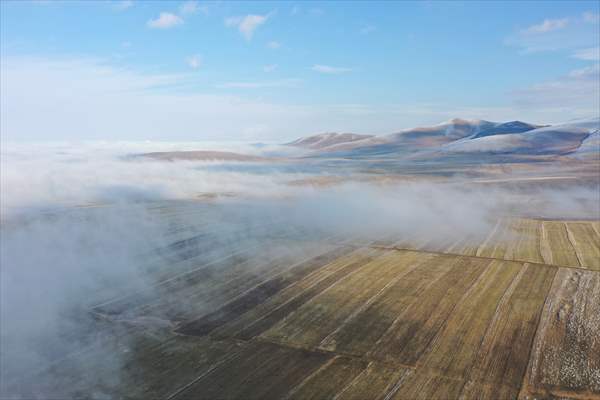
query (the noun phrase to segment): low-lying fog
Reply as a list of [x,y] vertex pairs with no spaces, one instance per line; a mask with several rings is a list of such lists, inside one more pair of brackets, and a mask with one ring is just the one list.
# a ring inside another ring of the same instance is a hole
[[[0,253],[1,277],[1,365],[3,386],[23,372],[37,370],[66,354],[75,342],[88,343],[90,339],[90,321],[84,316],[92,305],[139,290],[149,290],[157,279],[151,271],[155,264],[167,264],[173,260],[156,252],[186,238],[195,237],[209,231],[208,240],[225,255],[248,241],[258,245],[256,257],[267,251],[259,246],[280,236],[306,242],[320,238],[355,238],[366,242],[391,236],[428,238],[432,240],[487,235],[499,216],[521,212],[527,205],[526,199],[541,200],[546,211],[562,217],[577,214],[600,219],[597,188],[542,189],[525,194],[488,186],[470,186],[449,182],[392,181],[385,184],[367,180],[351,180],[332,186],[289,184],[318,176],[349,175],[351,164],[340,170],[307,161],[279,161],[275,163],[169,162],[143,160],[127,156],[152,151],[198,149],[198,144],[165,143],[63,144],[3,144],[1,163]],[[201,148],[280,157],[300,154],[296,150],[278,146],[205,143]]]

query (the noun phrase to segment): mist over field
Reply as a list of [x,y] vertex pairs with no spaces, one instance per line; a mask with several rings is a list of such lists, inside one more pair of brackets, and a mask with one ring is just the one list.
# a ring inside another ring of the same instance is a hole
[[[102,335],[94,331],[90,308],[112,298],[139,292],[152,293],[157,277],[152,275],[153,266],[173,263],[171,274],[177,272],[177,261],[164,252],[180,241],[203,234],[208,226],[208,235],[187,249],[217,259],[240,247],[255,247],[254,256],[266,260],[286,254],[285,246],[265,246],[272,238],[289,237],[314,249],[309,240],[351,237],[363,244],[390,237],[441,243],[457,237],[482,238],[491,230],[499,217],[525,206],[522,191],[498,187],[464,186],[460,175],[449,181],[410,181],[386,182],[352,179],[325,186],[309,183],[337,175],[325,165],[289,159],[269,162],[184,161],[170,162],[141,159],[134,156],[147,151],[198,148],[198,144],[157,143],[91,144],[72,143],[2,146],[1,264],[2,372],[8,382],[24,371],[33,371],[57,361],[62,353],[78,344],[92,344],[102,339]],[[527,198],[542,196],[547,212],[589,212],[598,195],[594,187],[530,191]],[[259,155],[267,153],[279,157],[302,154],[276,145],[258,147],[244,144],[204,143],[201,147],[234,150]],[[100,362],[112,365],[108,379],[117,381],[121,355],[112,354]],[[166,316],[163,320],[130,322],[162,327],[171,327]]]
[[483,1],[350,1],[74,0],[0,0],[0,399],[332,400],[563,399],[600,399],[600,17],[597,0]]

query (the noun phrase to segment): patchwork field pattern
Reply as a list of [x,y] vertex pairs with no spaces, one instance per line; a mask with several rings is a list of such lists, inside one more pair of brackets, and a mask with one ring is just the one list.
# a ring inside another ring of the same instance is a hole
[[506,218],[498,221],[486,237],[459,238],[455,241],[444,245],[439,243],[421,243],[405,240],[386,244],[393,247],[491,258],[520,261],[570,267],[578,267],[593,270],[600,271],[600,227],[598,221],[547,221],[534,219],[512,218]]
[[[598,222],[507,219],[499,221],[487,237],[444,244],[412,246],[406,242],[379,241],[373,244],[327,244],[275,253],[263,260],[244,255],[244,250],[186,271],[161,283],[152,295],[139,293],[100,305],[93,310],[103,324],[123,326],[101,346],[73,354],[15,384],[26,394],[50,396],[65,387],[75,396],[93,393],[122,398],[217,399],[445,399],[449,398],[480,399],[600,399],[600,235]],[[136,318],[162,318],[174,325],[155,329],[127,324]],[[100,370],[119,368],[118,382],[97,379]],[[108,358],[99,364],[97,354],[128,354],[117,366]],[[53,379],[40,379],[51,370]]]

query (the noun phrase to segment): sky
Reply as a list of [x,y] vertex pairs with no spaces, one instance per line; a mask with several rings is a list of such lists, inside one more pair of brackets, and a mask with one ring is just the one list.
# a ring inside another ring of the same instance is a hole
[[392,133],[404,128],[435,124],[457,117],[497,121],[520,120],[543,124],[597,116],[600,106],[600,1],[478,2],[474,1],[294,2],[122,1],[5,1],[0,1],[0,98],[1,102],[0,137],[3,141],[118,140],[181,141],[258,141],[281,142],[319,132]]

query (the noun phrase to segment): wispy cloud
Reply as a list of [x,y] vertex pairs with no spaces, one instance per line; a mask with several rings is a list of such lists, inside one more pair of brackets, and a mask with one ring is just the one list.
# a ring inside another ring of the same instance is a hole
[[277,69],[278,67],[278,65],[276,64],[268,64],[263,67],[263,71],[266,72],[271,72]]
[[201,56],[196,54],[186,58],[186,62],[188,66],[194,69],[197,69],[202,66],[202,63],[203,61]]
[[587,48],[578,50],[571,56],[574,58],[585,60],[596,61],[600,60],[600,47],[593,47],[591,48]]
[[262,25],[270,18],[271,14],[272,13],[264,15],[255,15],[237,16],[229,17],[225,19],[225,25],[228,27],[236,27],[246,40],[251,40],[253,36],[255,31],[258,27]]
[[267,43],[267,47],[271,49],[278,49],[282,46],[280,42],[276,41],[270,41]]
[[167,29],[183,24],[183,19],[179,16],[171,13],[165,12],[161,12],[158,18],[154,19],[150,19],[147,23],[148,27],[156,29]]
[[596,23],[600,22],[600,13],[595,13],[587,11],[589,12],[583,12],[583,19],[585,22],[592,23]]
[[[124,68],[101,60],[85,59],[29,58],[8,56],[1,59],[0,89],[0,114],[10,118],[0,118],[0,136],[6,140],[110,140],[114,139],[145,140],[205,140],[242,139],[248,127],[265,126],[260,134],[252,134],[251,140],[279,140],[317,131],[349,131],[383,134],[414,126],[433,123],[458,116],[496,120],[523,120],[551,123],[598,113],[598,69],[576,70],[560,78],[511,93],[513,103],[487,107],[480,104],[453,104],[446,102],[434,104],[418,104],[413,101],[397,104],[333,104],[299,105],[288,99],[280,103],[266,100],[259,88],[285,91],[304,83],[300,80],[269,80],[253,82],[229,82],[218,95],[196,84],[197,74],[156,75]],[[200,135],[193,127],[203,126]]]
[[123,11],[130,8],[134,5],[134,2],[131,0],[123,0],[115,3],[113,6],[114,9],[119,11]]
[[201,11],[205,12],[204,10],[208,11],[206,7],[201,8],[199,5],[198,1],[185,1],[179,8],[180,14],[185,15],[195,14],[196,12]]
[[569,18],[563,18],[561,19],[545,19],[542,23],[530,26],[522,31],[523,34],[540,34],[549,32],[565,28],[569,22]]
[[551,109],[571,116],[571,118],[597,114],[600,107],[600,64],[595,64],[584,68],[573,70],[564,76],[548,81],[533,85],[529,87],[511,92],[517,106],[525,109]]
[[523,53],[533,53],[545,51],[549,51],[568,50],[572,52],[580,49],[598,46],[599,42],[596,23],[592,22],[595,18],[593,13],[585,13],[578,16],[570,16],[562,18],[552,19],[546,19],[539,23],[516,31],[505,39],[504,44],[521,48]]
[[312,70],[320,73],[329,74],[338,74],[342,73],[351,72],[352,70],[351,68],[343,67],[337,67],[325,65],[316,64],[311,67]]
[[130,48],[132,45],[133,44],[129,41],[125,41],[121,43],[121,46],[124,48]]
[[297,15],[299,13],[300,9],[297,5],[294,5],[290,11],[290,15]]
[[296,79],[287,79],[283,80],[268,81],[250,82],[228,82],[221,84],[215,86],[220,89],[253,89],[276,88],[296,88],[300,86],[302,80]]
[[594,65],[574,70],[569,73],[568,76],[570,78],[581,80],[596,82],[600,82],[600,64],[596,64]]

